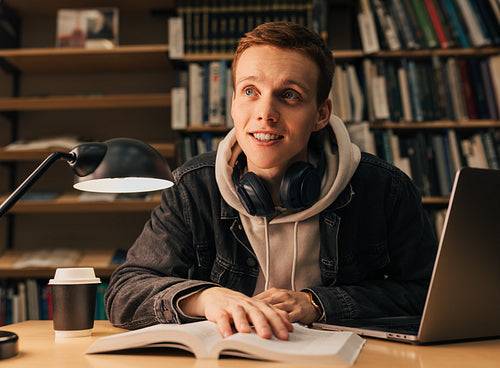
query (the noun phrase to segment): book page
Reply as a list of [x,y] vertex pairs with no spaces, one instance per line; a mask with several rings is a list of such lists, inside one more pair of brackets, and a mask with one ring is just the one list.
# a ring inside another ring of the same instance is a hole
[[198,358],[217,358],[217,356],[211,356],[207,353],[213,345],[222,339],[215,323],[208,321],[198,322],[180,325],[174,324],[161,324],[119,334],[103,337],[94,342],[85,353],[88,354],[108,352],[136,348],[160,346],[167,346],[179,348],[193,353]]
[[351,364],[355,361],[365,341],[357,335],[351,332],[336,332],[332,334],[325,331],[310,329],[299,324],[293,324],[294,330],[290,335],[289,340],[280,340],[273,336],[271,339],[265,339],[260,337],[254,332],[248,334],[240,333],[231,336],[218,343],[214,348],[219,350],[221,355],[227,355],[240,356],[258,359],[273,360],[301,363],[344,364]]

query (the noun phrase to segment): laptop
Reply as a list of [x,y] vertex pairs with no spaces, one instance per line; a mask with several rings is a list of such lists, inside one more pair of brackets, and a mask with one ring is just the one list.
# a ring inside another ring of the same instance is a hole
[[379,318],[368,320],[351,320],[334,324],[315,323],[313,326],[328,330],[352,331],[360,335],[405,342],[421,344],[493,337],[500,337],[500,170],[463,168],[456,174],[441,236],[437,255],[422,316],[411,317]]

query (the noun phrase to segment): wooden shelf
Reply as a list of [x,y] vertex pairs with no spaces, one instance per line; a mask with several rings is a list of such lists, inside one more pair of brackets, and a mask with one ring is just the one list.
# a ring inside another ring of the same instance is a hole
[[39,110],[53,110],[82,109],[142,108],[163,107],[170,107],[170,94],[123,94],[121,95],[102,95],[62,96],[34,97],[0,98],[0,111],[16,111]]
[[[370,58],[428,58],[434,56],[448,57],[452,56],[461,57],[486,57],[491,55],[500,54],[500,48],[496,47],[494,48],[478,48],[456,49],[435,49],[413,50],[387,51],[381,51],[371,54],[366,54],[361,50],[333,50],[332,53],[336,60]],[[234,58],[234,53],[198,53],[194,54],[186,54],[183,59],[184,61],[189,62],[203,61],[224,60],[230,61]]]
[[[53,277],[57,266],[53,267],[39,267],[13,268],[12,266],[20,257],[28,252],[27,250],[6,250],[0,257],[0,278],[44,278],[48,279]],[[115,249],[98,249],[92,250],[81,250],[81,256],[75,265],[64,265],[64,267],[93,267],[97,277],[104,278],[109,278],[114,270],[116,269],[117,265],[111,265],[110,262],[115,252]]]
[[155,70],[165,70],[172,67],[168,55],[168,45],[161,44],[159,45],[148,45],[118,46],[111,49],[58,48],[29,48],[0,50],[0,58],[20,71],[28,73],[56,73],[79,72],[113,72]]
[[371,123],[370,126],[373,129],[383,129],[406,130],[436,129],[470,129],[493,128],[500,128],[500,121],[492,120],[470,120],[468,121],[440,121],[418,122],[381,122]]
[[[11,214],[36,214],[43,213],[47,214],[68,213],[98,213],[121,212],[150,212],[161,203],[161,194],[157,192],[152,199],[119,199],[111,201],[100,200],[86,201],[82,201],[78,199],[80,192],[71,193],[63,194],[53,200],[47,201],[20,201],[15,204],[9,212]],[[0,201],[6,200],[6,196],[1,196]]]
[[[175,0],[143,0],[139,1],[121,0],[101,0],[97,1],[93,0],[72,0],[70,5],[66,6],[73,8],[80,8],[109,7],[118,6],[121,11],[131,12],[140,11],[144,11],[144,9],[175,9]],[[61,6],[61,0],[45,0],[41,1],[25,0],[3,0],[6,4],[20,13],[25,14],[33,13],[46,14],[55,13]]]
[[[52,152],[61,151],[68,152],[68,149],[59,149],[55,148],[51,149],[40,149],[18,150],[9,150],[4,148],[0,148],[0,162],[27,161],[35,161],[42,160],[49,156]],[[162,156],[168,159],[175,158],[176,154],[176,149],[175,144],[171,143],[150,143]]]

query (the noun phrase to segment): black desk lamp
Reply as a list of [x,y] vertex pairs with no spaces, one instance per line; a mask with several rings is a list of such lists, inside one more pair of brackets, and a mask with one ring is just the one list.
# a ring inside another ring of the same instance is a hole
[[[152,147],[138,140],[126,138],[119,138],[100,143],[85,143],[74,148],[70,153],[60,152],[55,152],[45,159],[38,167],[0,206],[0,218],[17,202],[54,162],[59,159],[66,160],[75,173],[74,188],[84,191],[111,193],[128,193],[154,191],[167,188],[173,185],[173,177],[168,165],[161,155]],[[0,360],[15,356],[18,352],[18,336],[14,333],[6,331],[0,331]]]
[[75,173],[74,188],[84,191],[107,193],[129,193],[153,191],[167,188],[173,185],[173,178],[169,166],[159,152],[146,143],[131,138],[115,138],[102,143],[85,143],[75,147],[70,153],[60,152],[54,152],[41,163],[38,167],[0,206],[0,218],[17,202],[54,162],[60,159],[67,161]]

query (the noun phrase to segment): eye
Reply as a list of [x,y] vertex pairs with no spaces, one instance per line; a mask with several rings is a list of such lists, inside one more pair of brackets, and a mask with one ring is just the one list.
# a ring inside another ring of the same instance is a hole
[[292,91],[286,91],[285,93],[284,91],[283,98],[286,99],[297,99],[299,98],[298,94]]
[[244,91],[245,96],[251,96],[255,95],[255,93],[254,89],[247,87],[249,88],[245,88]]

